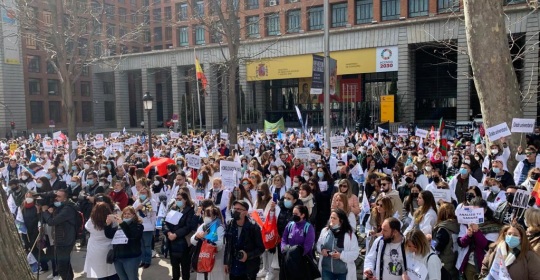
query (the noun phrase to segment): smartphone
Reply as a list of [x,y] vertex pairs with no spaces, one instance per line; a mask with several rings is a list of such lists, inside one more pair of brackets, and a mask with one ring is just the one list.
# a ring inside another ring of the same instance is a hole
[[273,200],[276,204],[278,200],[278,195],[279,194],[275,193],[273,195]]

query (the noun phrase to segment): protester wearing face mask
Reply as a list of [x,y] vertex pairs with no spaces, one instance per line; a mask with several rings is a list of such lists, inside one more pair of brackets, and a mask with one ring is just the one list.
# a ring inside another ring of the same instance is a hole
[[[303,176],[295,176],[292,181],[292,184],[291,189],[298,191],[300,185],[307,182]],[[309,181],[309,178],[308,179]]]
[[156,222],[157,203],[152,197],[153,194],[149,188],[144,185],[139,191],[138,195],[138,199],[134,202],[133,207],[137,210],[137,214],[140,216],[143,222],[144,229],[141,246],[142,254],[140,267],[147,268],[151,265],[152,249],[151,245],[152,243],[152,235],[155,230]]
[[22,171],[19,178],[20,182],[30,191],[38,192],[37,191],[37,186],[33,176],[30,172],[25,170],[26,171]]
[[482,265],[480,277],[484,279],[540,279],[540,258],[531,250],[526,231],[519,225],[510,225],[504,227],[500,232],[499,240],[489,246],[489,250],[484,259]]
[[487,174],[486,173],[486,178],[493,178],[500,182],[504,188],[505,188],[510,185],[515,185],[515,183],[512,174],[511,174],[507,171],[503,169],[503,162],[499,160],[494,160],[492,163],[492,167],[491,171]]
[[273,196],[277,196],[278,200],[282,199],[285,193],[288,189],[285,185],[285,181],[282,175],[277,175],[273,178],[270,190]]
[[252,206],[253,204],[249,196],[247,191],[241,183],[237,187],[233,188],[232,192],[229,193],[229,201],[226,213],[225,214],[225,221],[229,221],[233,219],[232,212],[233,207],[233,203],[236,201],[242,201],[248,204],[250,213],[252,210]]
[[530,147],[525,150],[525,157],[523,160],[519,161],[514,171],[513,176],[514,181],[518,184],[522,184],[526,181],[528,173],[531,169],[540,167],[540,158],[537,154],[535,147]]
[[270,185],[272,185],[274,177],[277,175],[277,166],[274,165],[270,167],[269,173],[266,177],[266,183]]
[[286,167],[282,165],[279,165],[277,169],[277,174],[283,176],[285,180],[285,185],[287,188],[287,189],[291,188],[292,184],[292,178],[294,177],[290,177],[288,172],[286,172]]
[[407,265],[413,267],[423,267],[422,271],[426,272],[422,279],[430,280],[441,279],[441,268],[442,264],[437,254],[431,250],[430,242],[421,230],[413,230],[405,234],[406,251]]
[[397,188],[399,193],[399,195],[402,201],[410,194],[411,187],[414,186],[416,179],[416,175],[414,171],[410,170],[405,172],[405,178],[404,176],[405,183]]
[[484,185],[485,190],[483,195],[486,199],[489,208],[494,212],[502,202],[506,201],[506,187],[503,186],[501,182],[496,179],[492,178],[487,178]]
[[478,186],[478,181],[474,177],[470,176],[470,167],[467,163],[462,163],[459,170],[459,174],[455,176],[450,180],[449,185],[450,189],[455,193],[457,198],[457,202],[460,203],[464,202],[466,198],[466,193],[470,186]]
[[93,170],[94,163],[92,160],[88,159],[84,161],[83,168],[78,174],[78,175],[82,180],[83,184],[82,185],[83,187],[87,187],[88,185],[88,180],[87,176],[94,171]]
[[345,279],[350,280],[357,279],[355,261],[358,256],[359,252],[358,242],[354,230],[348,222],[346,213],[339,209],[334,209],[331,213],[328,226],[323,229],[317,243],[317,251],[323,256],[319,260],[319,269],[322,275],[322,279]]
[[408,227],[409,225],[412,221],[412,217],[419,206],[418,203],[418,197],[421,191],[423,190],[419,185],[415,184],[411,189],[411,193],[404,199],[403,217],[402,222],[403,222],[404,228]]
[[207,273],[197,273],[197,279],[202,280],[206,279],[211,280],[225,279],[224,274],[224,268],[223,264],[224,260],[224,245],[225,231],[224,226],[222,223],[221,211],[215,206],[211,206],[204,209],[203,224],[198,227],[195,233],[191,238],[190,241],[193,246],[197,246],[198,243],[206,240],[217,246],[217,252],[215,256],[215,262],[211,272]]
[[222,216],[225,216],[225,214],[229,201],[230,198],[229,191],[223,188],[223,186],[221,178],[215,178],[212,183],[212,187],[207,194],[206,199],[210,199],[220,210],[222,212]]
[[393,189],[393,182],[391,177],[389,176],[385,176],[387,177],[382,178],[380,184],[380,192],[378,196],[379,198],[382,197],[388,197],[391,199],[393,208],[394,210],[397,214],[398,219],[401,219],[403,214],[402,215],[403,203],[397,190]]
[[33,197],[37,192],[30,191],[25,194],[25,198],[17,213],[16,224],[23,223],[27,230],[26,234],[22,234],[22,240],[24,245],[24,249],[27,251],[33,250],[31,252],[37,261],[40,255],[42,256],[41,259],[40,267],[42,271],[47,271],[49,268],[47,258],[42,250],[43,249],[33,245],[37,238],[39,233],[39,229],[38,226],[40,218],[39,215],[39,206],[35,203],[35,199]]
[[531,250],[535,252],[540,257],[540,209],[530,207],[526,210],[524,216],[524,223],[526,227],[527,231],[527,235],[531,248]]
[[176,196],[175,202],[172,206],[168,215],[171,219],[166,219],[163,228],[163,232],[166,237],[168,251],[171,259],[172,275],[172,280],[179,280],[181,275],[181,279],[189,279],[190,275],[190,251],[188,241],[191,242],[190,235],[197,227],[197,220],[195,216],[194,206],[188,194],[184,192],[180,192]]
[[500,168],[507,171],[508,169],[507,165],[507,161],[511,154],[510,149],[507,145],[505,141],[504,137],[499,140],[502,144],[502,148],[498,143],[491,143],[490,148],[490,152],[486,157],[483,163],[482,167],[484,171],[489,171],[490,167],[495,159],[502,163],[502,167]]
[[109,195],[114,203],[122,210],[128,205],[128,203],[129,199],[127,194],[126,194],[124,186],[123,187],[124,182],[120,181],[116,181],[114,185],[113,186],[113,190]]

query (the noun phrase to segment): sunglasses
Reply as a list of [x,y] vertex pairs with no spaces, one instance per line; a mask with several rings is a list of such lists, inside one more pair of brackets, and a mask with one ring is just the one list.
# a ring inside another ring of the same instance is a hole
[[534,153],[530,152],[527,152],[524,154],[528,155],[532,155]]
[[383,207],[383,205],[381,204],[376,204],[377,207]]
[[342,187],[348,188],[348,186],[346,185],[339,185],[340,188],[344,188]]
[[387,183],[381,183],[381,186],[386,186],[390,184]]

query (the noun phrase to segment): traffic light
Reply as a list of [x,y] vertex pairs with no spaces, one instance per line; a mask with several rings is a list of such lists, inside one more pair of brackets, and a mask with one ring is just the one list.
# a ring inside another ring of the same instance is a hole
[[13,121],[10,123],[11,129],[15,129],[15,124]]

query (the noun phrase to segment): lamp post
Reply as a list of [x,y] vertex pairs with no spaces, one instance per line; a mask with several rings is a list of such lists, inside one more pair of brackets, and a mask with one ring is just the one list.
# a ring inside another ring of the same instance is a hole
[[153,98],[150,93],[151,92],[146,92],[142,99],[143,101],[144,110],[147,112],[147,117],[148,137],[149,153],[149,157],[152,158],[154,154],[153,153],[152,141],[151,120],[151,112],[153,108]]

